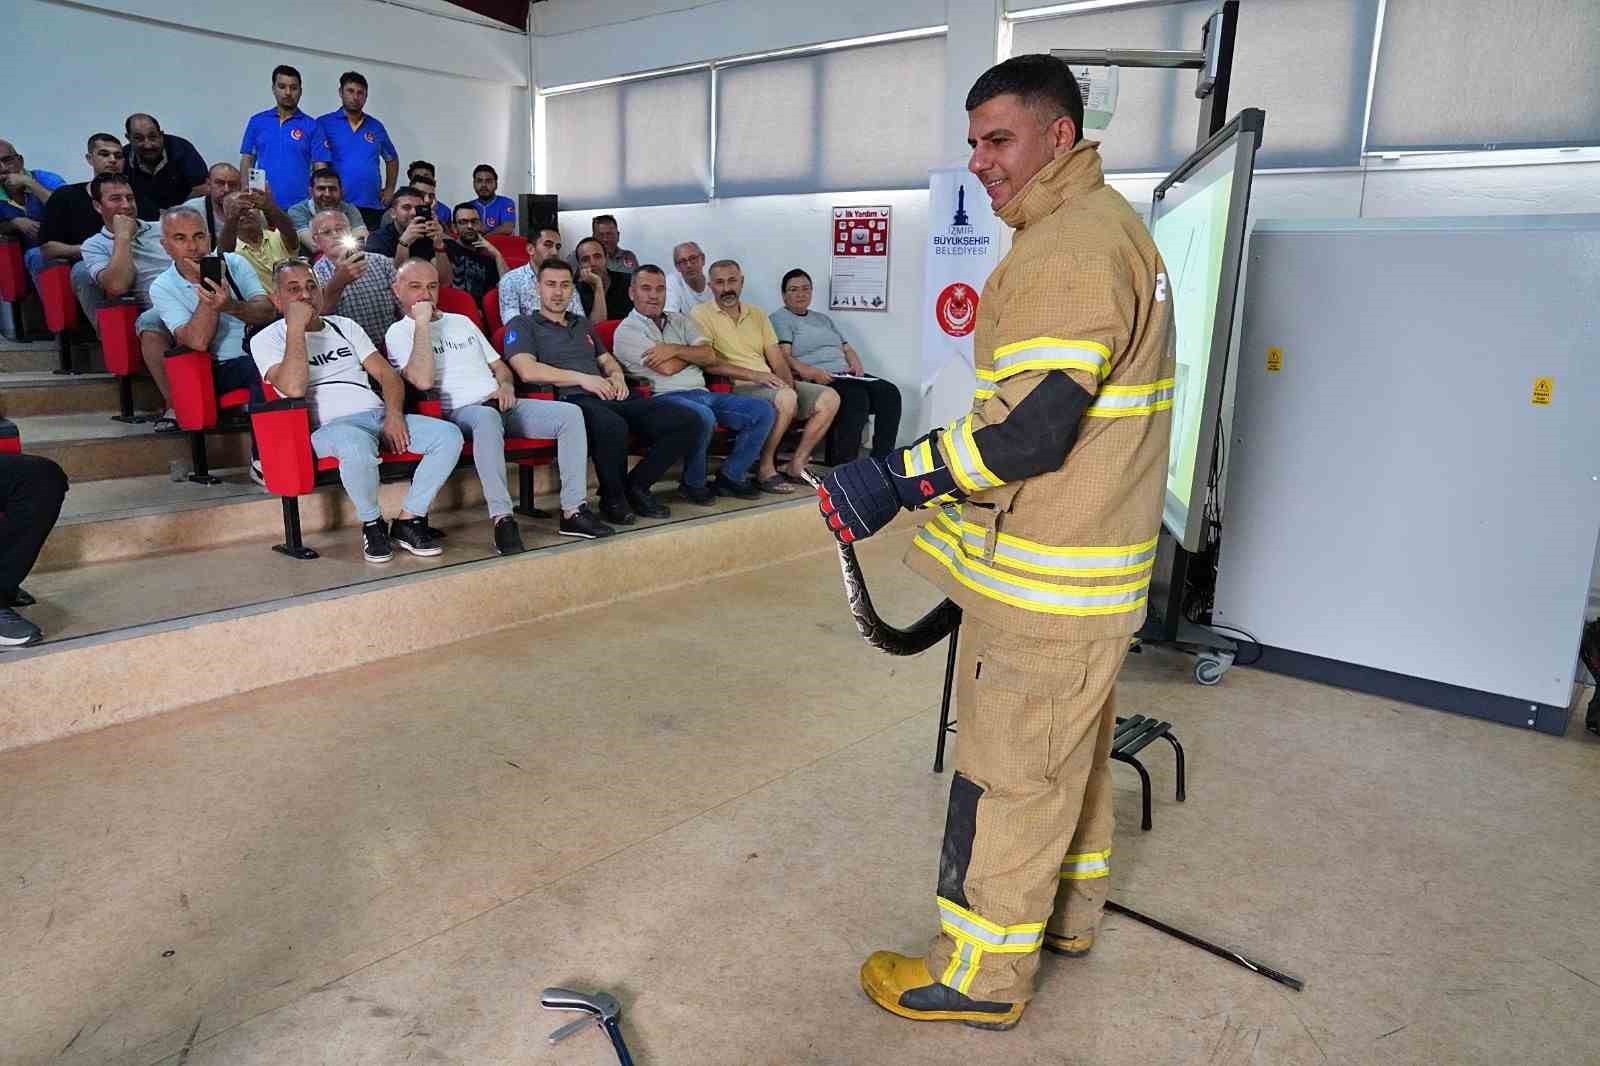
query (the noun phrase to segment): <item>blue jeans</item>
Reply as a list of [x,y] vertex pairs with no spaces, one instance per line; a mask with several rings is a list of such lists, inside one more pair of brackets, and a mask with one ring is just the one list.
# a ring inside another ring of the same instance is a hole
[[701,433],[695,448],[685,457],[683,481],[693,488],[704,487],[707,475],[707,450],[717,423],[735,431],[735,441],[731,452],[722,465],[721,473],[735,482],[743,482],[757,458],[776,417],[775,408],[769,403],[756,397],[698,389],[662,393],[660,398],[682,406],[696,413],[701,419]]
[[[313,450],[318,457],[337,456],[340,478],[362,524],[383,517],[379,503],[379,436],[384,420],[384,410],[374,409],[335,419],[317,428],[310,437]],[[453,424],[422,415],[405,415],[411,451],[423,455],[413,474],[412,484],[401,508],[415,515],[426,515],[433,499],[456,466],[463,444],[462,432]]]

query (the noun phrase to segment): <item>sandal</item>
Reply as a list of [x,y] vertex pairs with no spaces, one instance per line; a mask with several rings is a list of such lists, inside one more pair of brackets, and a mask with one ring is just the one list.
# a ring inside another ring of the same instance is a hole
[[812,487],[811,483],[806,480],[803,477],[791,474],[785,471],[778,475],[791,485],[793,485],[808,489]]
[[768,478],[758,480],[754,483],[760,491],[768,494],[783,495],[792,494],[796,491],[793,485],[780,474],[776,474]]

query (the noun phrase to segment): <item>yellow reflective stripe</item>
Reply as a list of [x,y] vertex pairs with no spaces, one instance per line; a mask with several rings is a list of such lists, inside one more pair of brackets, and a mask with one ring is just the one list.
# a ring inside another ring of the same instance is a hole
[[949,469],[959,484],[970,494],[999,486],[1004,483],[992,474],[982,462],[972,436],[971,422],[973,417],[968,415],[952,423],[947,429],[947,440],[951,461]]
[[999,391],[994,388],[985,388],[979,387],[974,394],[974,402],[981,402],[993,397]]
[[[1008,534],[997,533],[993,559],[1012,567],[1042,574],[1061,576],[1124,576],[1152,569],[1156,553],[1157,537],[1135,545],[1100,547],[1059,547],[1042,544]],[[983,526],[961,520],[959,508],[946,507],[935,518],[950,534],[958,537],[978,555],[983,556],[988,532]]]
[[975,467],[976,473],[990,483],[988,487],[997,487],[1005,483],[990,471],[984,463],[981,453],[977,447],[974,438],[972,424],[972,415],[961,420],[961,430],[965,444],[970,451]]
[[1101,851],[1065,855],[1060,874],[1060,879],[1077,880],[1095,879],[1109,876],[1109,858],[1112,852],[1109,848]]
[[1175,392],[1175,379],[1168,378],[1148,385],[1126,386],[1103,386],[1093,403],[1085,413],[1090,417],[1113,418],[1147,415],[1172,408]]
[[1106,346],[1094,341],[1045,337],[1039,337],[997,347],[992,359],[995,381],[1002,381],[1016,374],[1032,370],[1077,369],[1094,375],[1102,381],[1109,373],[1112,351]]
[[940,979],[941,983],[964,994],[969,990],[977,971],[983,951],[974,944],[966,941],[958,940],[951,954],[950,960]]
[[902,456],[903,466],[906,475],[914,477],[924,475],[931,471],[933,467],[930,447],[927,441],[923,441],[919,446],[903,450]]
[[1002,926],[986,919],[974,912],[942,897],[937,897],[942,929],[959,942],[968,942],[986,952],[1013,953],[1025,953],[1038,949],[1043,940],[1045,923],[1041,922]]
[[1142,609],[1146,602],[1150,578],[1118,585],[1082,586],[1048,583],[1001,572],[969,557],[953,537],[934,523],[929,523],[917,534],[914,545],[940,563],[960,583],[985,597],[1030,611],[1073,616],[1086,616],[1131,613]]

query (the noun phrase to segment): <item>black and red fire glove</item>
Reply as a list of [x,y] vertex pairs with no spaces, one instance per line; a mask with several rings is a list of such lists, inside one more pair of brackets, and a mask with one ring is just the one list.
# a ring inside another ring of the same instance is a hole
[[958,486],[938,450],[937,430],[885,460],[867,456],[833,469],[821,478],[817,490],[819,509],[835,537],[845,545],[869,537],[889,523],[899,509],[913,510],[938,501],[963,498],[965,494]]

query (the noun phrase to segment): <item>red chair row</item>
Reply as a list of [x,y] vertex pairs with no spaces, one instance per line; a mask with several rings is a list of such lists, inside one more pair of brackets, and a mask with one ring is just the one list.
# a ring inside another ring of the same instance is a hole
[[[273,549],[296,559],[317,559],[318,553],[304,544],[297,499],[319,486],[338,483],[338,458],[316,456],[311,447],[310,411],[305,399],[280,397],[269,383],[263,383],[268,402],[250,405],[248,409],[267,489],[281,498],[285,539]],[[518,466],[519,496],[515,511],[528,517],[547,518],[551,516],[534,506],[533,472],[537,467],[555,464],[557,443],[552,439],[508,437],[504,440],[506,458]],[[398,453],[380,452],[380,477],[387,480],[408,476],[423,456],[410,452]],[[440,401],[430,393],[413,403],[414,413],[439,417],[442,413]],[[461,458],[462,465],[472,464],[472,442],[464,443]]]
[[[42,271],[37,281],[40,301],[44,311],[47,329],[55,335],[58,345],[58,373],[65,374],[73,373],[69,332],[78,322],[78,304],[71,287],[70,266],[60,265]],[[30,286],[21,243],[14,240],[0,239],[0,299],[11,305],[12,321],[20,339],[21,333],[20,303],[25,299]]]
[[530,263],[531,257],[527,249],[528,241],[519,235],[513,234],[489,234],[486,239],[498,249],[511,270]]

